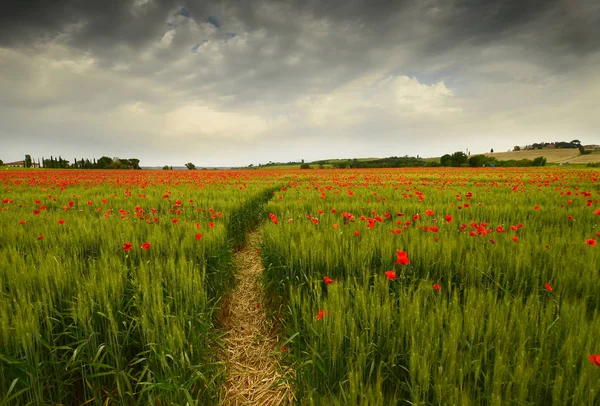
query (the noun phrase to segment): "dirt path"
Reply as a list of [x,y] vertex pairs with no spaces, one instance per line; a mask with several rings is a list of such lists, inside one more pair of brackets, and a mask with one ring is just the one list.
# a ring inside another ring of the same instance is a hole
[[227,332],[224,340],[225,356],[229,371],[224,396],[224,405],[283,405],[293,403],[293,391],[289,383],[289,375],[282,372],[282,367],[277,363],[281,353],[281,348],[277,346],[277,339],[262,307],[262,292],[258,279],[263,270],[259,254],[259,234],[255,232],[249,235],[245,248],[234,254],[234,264],[236,268],[236,287],[230,297],[227,311],[222,322]]

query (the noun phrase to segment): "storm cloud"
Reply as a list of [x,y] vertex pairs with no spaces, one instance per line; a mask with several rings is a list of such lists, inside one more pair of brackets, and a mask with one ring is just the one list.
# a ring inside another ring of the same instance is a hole
[[76,156],[136,156],[145,165],[179,165],[191,161],[201,166],[235,166],[268,161],[399,155],[435,156],[468,148],[474,152],[497,151],[532,142],[579,139],[586,143],[599,143],[600,35],[600,3],[594,0],[548,0],[496,1],[472,0],[372,1],[222,1],[102,0],[14,1],[0,8],[0,160],[20,160],[24,154]]

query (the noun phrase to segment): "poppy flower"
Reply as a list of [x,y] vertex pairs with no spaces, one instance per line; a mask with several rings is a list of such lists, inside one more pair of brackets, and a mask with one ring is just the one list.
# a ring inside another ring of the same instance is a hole
[[130,251],[133,245],[131,242],[125,242],[123,246],[123,250],[128,251]]
[[199,233],[195,235],[196,240],[198,240],[198,241],[202,239],[202,234],[199,234]]
[[514,236],[513,235],[512,239],[515,243],[516,242],[520,239],[518,237]]
[[286,346],[285,345],[281,347],[281,352],[285,352],[286,350]]
[[441,290],[441,286],[438,284],[437,283],[433,284],[433,286],[434,290],[438,291]]
[[36,215],[40,214],[40,210],[37,210],[37,209],[33,211],[33,214]]
[[328,285],[333,282],[333,279],[326,277],[328,276],[323,276],[323,280],[325,283],[325,285]]
[[598,366],[600,366],[600,354],[590,354],[588,358],[589,358],[590,361]]
[[90,200],[88,200],[87,204],[89,205],[87,206],[92,206],[93,204],[94,203]]
[[38,240],[43,240],[44,236],[40,234],[38,237]]
[[429,209],[425,211],[425,214],[428,216],[432,216],[434,215],[434,211]]
[[597,243],[595,239],[588,239],[584,242],[587,244],[592,247],[596,246]]
[[260,306],[260,303],[256,303],[255,307],[257,310]]
[[406,252],[399,250],[397,252],[397,264],[406,265],[410,264],[409,263],[409,259]]
[[64,219],[59,219],[58,222],[58,224],[64,224]]
[[452,218],[453,219],[451,215],[447,215],[446,214],[445,219],[448,223],[452,222]]
[[145,250],[148,250],[150,248],[151,244],[152,243],[146,242],[142,244],[141,248]]
[[354,233],[355,236],[359,236],[360,234],[360,233],[357,229]]
[[389,281],[390,280],[395,280],[397,277],[396,273],[394,271],[390,270],[391,271],[386,271],[385,274]]
[[24,225],[26,222],[23,220],[21,220],[19,221],[20,225]]
[[179,220],[177,219],[179,218],[173,218],[172,221],[173,224],[177,224]]
[[534,210],[539,210],[540,208],[540,206],[536,205],[534,208]]
[[209,222],[208,224],[210,228],[214,228],[214,223],[213,222]]
[[324,318],[325,312],[323,309],[320,309],[317,314],[316,317],[317,320],[322,320]]
[[553,289],[552,287],[549,283],[545,283],[544,287],[545,287],[546,290],[550,292],[554,290]]
[[600,209],[598,209],[594,211],[594,214],[599,215],[600,215]]

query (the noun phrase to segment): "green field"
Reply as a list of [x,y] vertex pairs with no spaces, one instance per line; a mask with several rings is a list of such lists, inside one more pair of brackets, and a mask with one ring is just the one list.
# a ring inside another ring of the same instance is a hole
[[243,246],[248,231],[259,229],[264,301],[271,322],[280,326],[278,349],[284,365],[293,370],[296,404],[320,405],[489,404],[600,404],[600,367],[590,355],[600,353],[600,274],[600,246],[600,171],[588,169],[540,168],[420,169],[393,170],[155,171],[0,171],[0,365],[0,405],[103,404],[133,405],[219,404],[228,369],[218,356],[222,342],[216,316],[236,282],[231,253]]

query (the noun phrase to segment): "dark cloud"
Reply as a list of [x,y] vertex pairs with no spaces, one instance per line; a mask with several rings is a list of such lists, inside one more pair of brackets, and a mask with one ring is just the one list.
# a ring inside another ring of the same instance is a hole
[[[18,0],[4,3],[0,11],[0,44],[4,46],[21,45],[44,38],[51,38],[80,24],[72,39],[76,46],[95,48],[124,43],[133,47],[140,46],[161,36],[164,31],[169,17],[174,15],[192,18],[199,23],[208,23],[219,29],[227,18],[235,19],[244,30],[251,31],[265,28],[275,35],[293,34],[293,17],[304,14],[338,24],[354,24],[360,26],[376,40],[384,38],[402,40],[395,34],[405,32],[399,22],[407,23],[406,18],[418,18],[418,25],[433,24],[439,33],[430,36],[431,48],[459,44],[464,41],[479,43],[520,35],[533,30],[521,40],[544,43],[552,40],[557,45],[588,51],[600,47],[599,35],[600,19],[596,0],[426,0],[415,2],[396,0],[363,1],[333,0],[329,1],[307,0],[240,2],[236,1],[197,1],[187,0],[177,3],[164,0],[82,0]],[[284,14],[274,19],[268,13],[270,6],[284,10]]]

